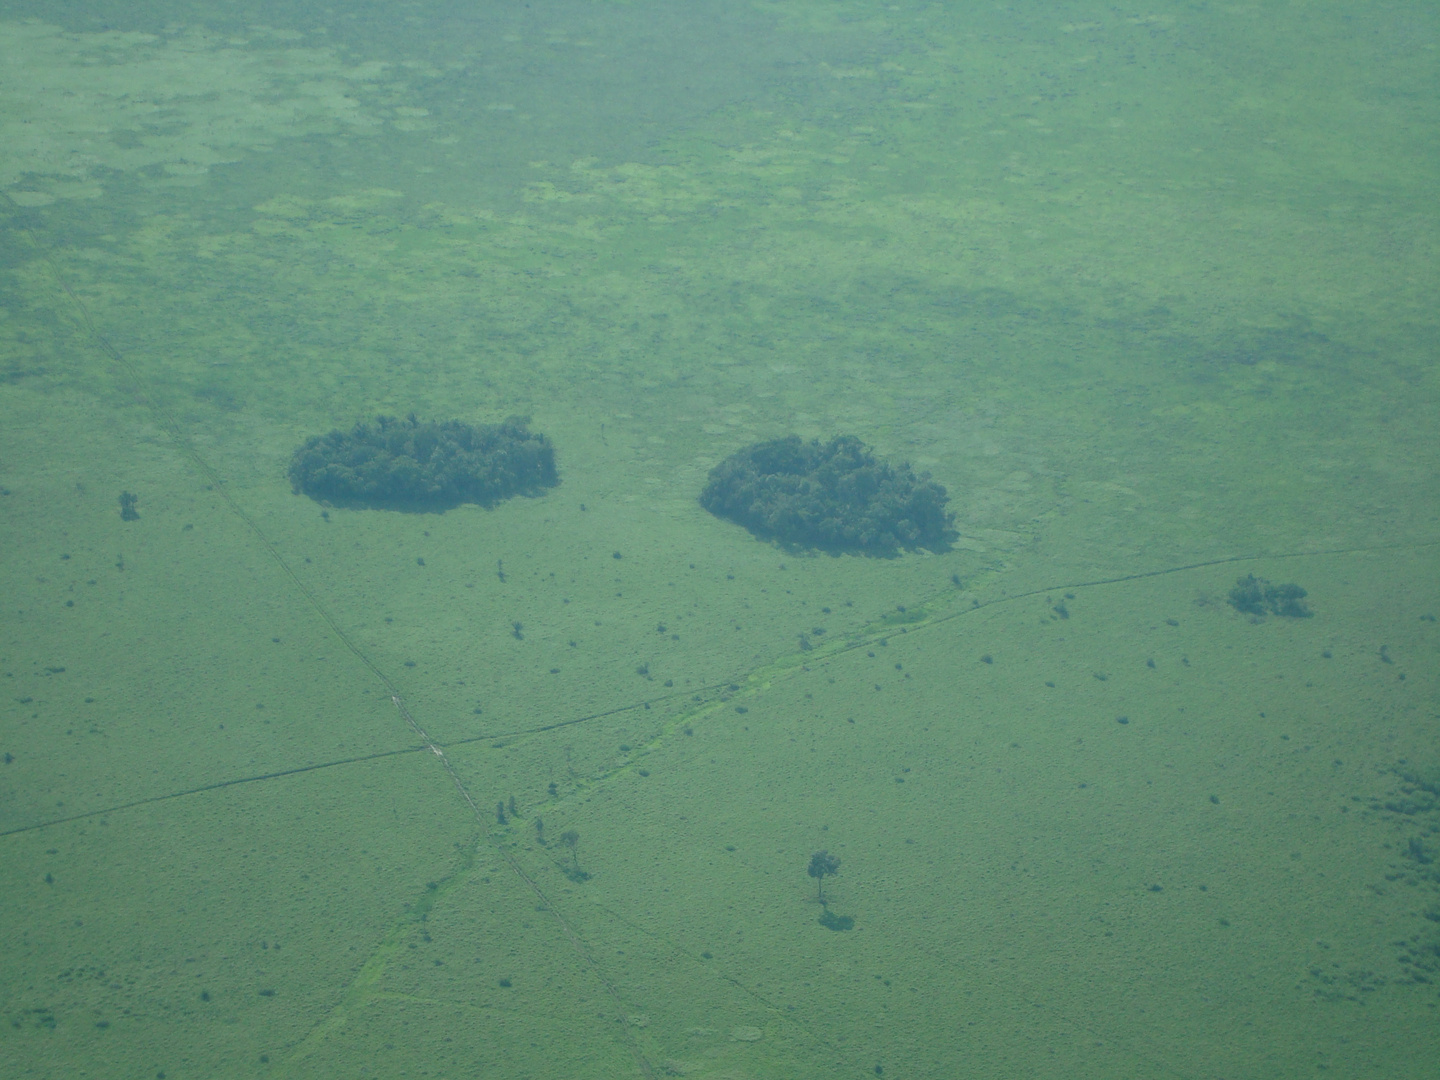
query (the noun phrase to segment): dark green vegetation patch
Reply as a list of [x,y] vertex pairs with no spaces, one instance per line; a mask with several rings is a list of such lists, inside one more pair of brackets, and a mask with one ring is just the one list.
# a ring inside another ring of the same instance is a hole
[[893,465],[878,458],[855,436],[839,436],[825,443],[791,436],[755,444],[728,457],[712,470],[699,502],[709,512],[744,526],[757,536],[797,547],[891,555],[902,549],[946,550],[954,538],[953,515],[946,512],[947,490],[924,473],[916,475],[907,464]]
[[334,505],[416,510],[441,510],[469,502],[487,506],[516,494],[535,494],[558,483],[553,446],[545,435],[529,431],[525,418],[511,418],[498,425],[475,426],[458,421],[420,422],[412,413],[405,421],[381,415],[374,424],[361,423],[348,432],[338,430],[308,439],[294,454],[288,471],[294,491]]
[[1308,591],[1295,584],[1272,585],[1267,581],[1252,574],[1238,580],[1229,595],[1229,602],[1237,611],[1258,616],[1273,615],[1296,618],[1312,617],[1313,613],[1304,601]]

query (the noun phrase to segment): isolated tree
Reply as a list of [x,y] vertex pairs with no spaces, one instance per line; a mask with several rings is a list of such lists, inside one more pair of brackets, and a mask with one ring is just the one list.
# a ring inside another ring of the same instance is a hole
[[578,870],[578,858],[577,849],[579,838],[578,830],[567,830],[561,834],[560,839],[562,843],[571,853],[574,865]]
[[831,855],[824,849],[813,854],[807,871],[810,877],[817,879],[817,897],[822,906],[825,902],[823,894],[823,881],[825,877],[838,874],[840,863],[839,859]]

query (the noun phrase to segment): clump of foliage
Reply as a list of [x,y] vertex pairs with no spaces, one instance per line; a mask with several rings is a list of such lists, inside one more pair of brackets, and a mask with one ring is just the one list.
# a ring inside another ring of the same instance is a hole
[[1273,615],[1295,618],[1307,618],[1314,614],[1303,600],[1307,594],[1305,589],[1295,584],[1272,585],[1267,581],[1252,574],[1238,580],[1229,593],[1229,602],[1237,611],[1257,616]]
[[[1390,799],[1383,804],[1383,809],[1409,817],[1440,811],[1440,769],[1421,770],[1414,767],[1401,765],[1392,769],[1401,779],[1400,791],[1404,796]],[[1380,809],[1380,803],[1374,803],[1371,809]]]
[[413,413],[404,420],[382,415],[373,423],[360,423],[348,432],[338,430],[308,439],[293,455],[288,472],[294,491],[331,504],[395,509],[438,510],[470,502],[488,506],[515,494],[535,494],[558,483],[553,444],[543,434],[531,432],[524,418],[510,418],[497,425],[474,426],[460,421],[419,421]]
[[120,494],[118,500],[120,507],[120,516],[123,521],[132,521],[139,520],[140,516],[137,509],[138,497],[134,494],[127,491]]
[[758,443],[729,456],[712,470],[699,502],[709,512],[742,525],[759,537],[798,547],[892,555],[903,549],[947,550],[954,537],[953,515],[946,512],[947,491],[925,473],[916,475],[908,464],[895,465],[880,459],[856,436],[840,436],[823,443],[792,436]]

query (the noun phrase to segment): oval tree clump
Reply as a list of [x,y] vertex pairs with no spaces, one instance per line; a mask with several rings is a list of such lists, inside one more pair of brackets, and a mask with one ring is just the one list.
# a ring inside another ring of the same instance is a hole
[[791,547],[891,556],[903,549],[947,550],[955,536],[952,514],[946,512],[947,491],[925,473],[915,474],[908,463],[892,464],[878,457],[856,436],[838,436],[824,443],[816,439],[806,443],[794,435],[752,445],[726,458],[710,472],[708,482],[700,496],[701,505],[711,513],[741,525],[760,538],[774,540]]
[[413,413],[404,420],[382,415],[373,423],[358,423],[352,430],[311,437],[295,451],[288,470],[293,490],[333,505],[408,510],[444,510],[467,502],[487,506],[517,494],[536,494],[559,483],[553,446],[545,435],[529,431],[525,418],[510,418],[497,425],[476,426],[459,421],[419,421]]

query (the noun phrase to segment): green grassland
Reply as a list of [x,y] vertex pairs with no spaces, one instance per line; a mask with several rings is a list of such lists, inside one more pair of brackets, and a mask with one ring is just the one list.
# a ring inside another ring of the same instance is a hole
[[[678,18],[670,5],[573,0],[469,36],[448,7],[399,30],[389,10],[321,31],[318,16],[162,6],[126,30],[102,4],[64,29],[39,21],[0,22],[0,133],[14,150],[0,170],[0,473],[6,612],[0,623],[1,1072],[8,1076],[1014,1077],[1427,1076],[1437,1048],[1440,816],[1437,457],[1434,15],[1420,5],[1166,5],[1131,14],[1084,3],[985,9],[779,0]],[[851,433],[946,484],[960,537],[953,550],[883,559],[786,552],[704,512],[695,500],[710,467],[747,443]],[[485,424],[520,414],[555,441],[562,485],[538,497],[430,514],[325,508],[289,490],[287,462],[308,435],[408,412]],[[1314,617],[1249,619],[1224,598],[1246,573],[1305,587]],[[685,73],[650,25],[699,34],[706,18],[755,44]],[[635,117],[590,130],[569,115],[590,71]],[[819,848],[842,859],[821,907],[805,866]],[[137,494],[139,521],[120,520],[119,492]]]

